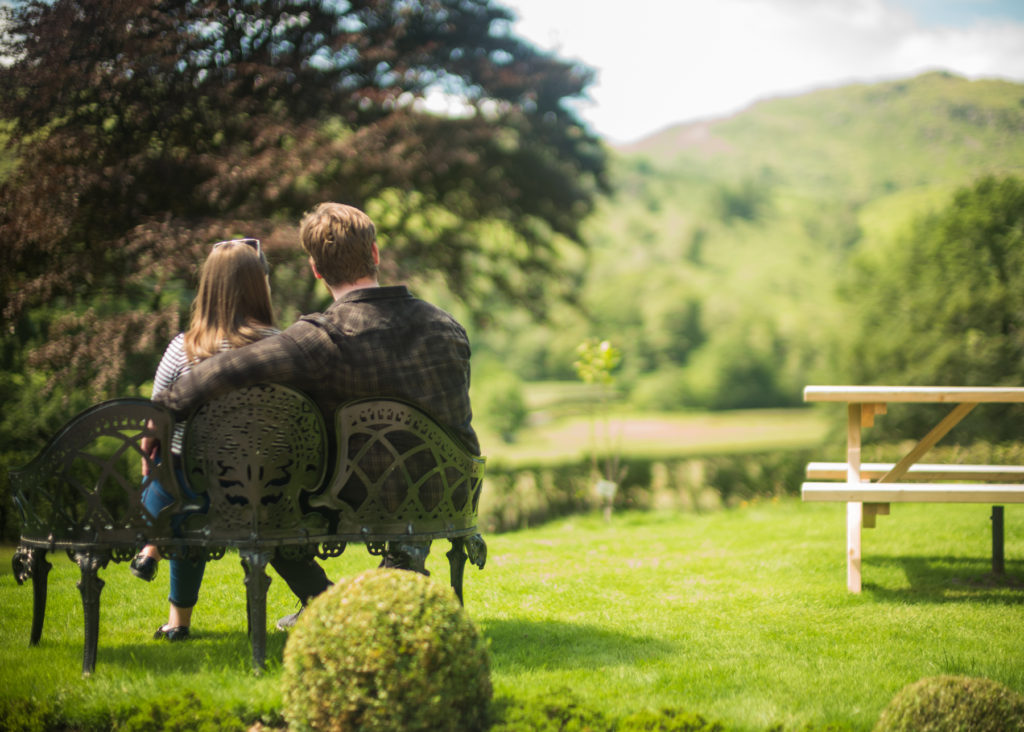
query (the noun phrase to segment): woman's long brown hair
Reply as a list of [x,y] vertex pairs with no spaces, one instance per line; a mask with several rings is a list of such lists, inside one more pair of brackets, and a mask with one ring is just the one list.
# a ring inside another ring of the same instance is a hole
[[255,251],[245,243],[230,243],[213,248],[203,265],[197,294],[192,304],[190,327],[184,337],[185,352],[191,361],[200,361],[221,351],[225,342],[236,348],[257,341],[265,335],[259,332],[259,327],[273,327],[274,321],[269,286],[263,264]]

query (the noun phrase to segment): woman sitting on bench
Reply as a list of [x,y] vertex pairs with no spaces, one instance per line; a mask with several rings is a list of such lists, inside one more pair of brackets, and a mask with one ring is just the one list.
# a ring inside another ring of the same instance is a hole
[[[189,330],[176,336],[169,344],[156,372],[153,389],[154,397],[174,383],[195,364],[219,352],[246,345],[278,332],[273,326],[273,314],[268,278],[269,269],[258,239],[239,239],[220,242],[214,245],[202,268],[197,294],[193,304]],[[193,608],[196,604],[206,562],[186,559],[170,559],[169,621],[156,630],[155,639],[182,640],[188,637]],[[160,555],[156,546],[147,544],[131,562],[131,573],[144,580],[152,581],[156,575]],[[173,499],[154,478],[147,476],[143,496],[144,507],[154,517],[173,503]],[[180,461],[185,423],[175,425],[170,452],[180,485],[187,486]],[[144,449],[155,457],[159,445],[144,445]]]

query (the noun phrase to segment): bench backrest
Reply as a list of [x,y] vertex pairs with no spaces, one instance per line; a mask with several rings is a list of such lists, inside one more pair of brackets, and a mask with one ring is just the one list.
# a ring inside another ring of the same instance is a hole
[[469,452],[457,438],[426,413],[411,403],[395,399],[368,398],[344,404],[336,414],[336,463],[330,483],[310,502],[315,506],[336,511],[337,519],[333,532],[350,540],[378,541],[398,535],[416,534],[420,538],[463,536],[474,533],[486,459]]
[[[415,405],[396,399],[365,399],[344,404],[336,414],[336,465],[328,481],[328,434],[320,411],[308,396],[287,387],[265,384],[233,390],[199,407],[186,424],[183,461],[186,482],[197,497],[190,498],[180,485],[170,459],[158,463],[143,454],[142,438],[149,437],[170,446],[174,422],[171,412],[147,399],[114,399],[85,410],[67,423],[29,465],[10,472],[14,501],[22,516],[22,542],[46,547],[107,546],[129,558],[145,541],[183,545],[225,546],[290,544],[307,540],[384,541],[415,534],[418,540],[474,535],[486,460],[467,451],[458,439]],[[142,506],[142,461],[174,501],[154,518]],[[189,517],[179,526],[177,520],[183,513]]]
[[[22,542],[51,547],[91,545],[122,547],[128,552],[138,548],[144,536],[170,536],[170,515],[190,507],[179,486],[169,461],[156,462],[143,452],[142,441],[146,436],[169,446],[174,419],[169,411],[145,399],[121,398],[100,403],[82,412],[67,422],[49,441],[42,451],[25,467],[10,471],[13,499],[21,517]],[[141,497],[144,484],[140,468],[145,460],[151,474],[176,501],[154,519],[142,508]]]
[[207,513],[192,516],[186,524],[185,539],[211,537],[226,544],[249,543],[270,543],[326,533],[327,521],[319,512],[307,512],[302,503],[302,494],[314,491],[322,485],[327,467],[327,434],[321,413],[311,399],[298,391],[280,385],[262,384],[232,391],[201,405],[188,420],[184,444],[184,464],[186,480],[192,490],[209,498]]

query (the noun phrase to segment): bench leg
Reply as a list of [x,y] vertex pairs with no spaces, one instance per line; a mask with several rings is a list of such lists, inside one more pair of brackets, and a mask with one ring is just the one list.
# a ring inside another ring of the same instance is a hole
[[464,540],[461,538],[455,538],[450,540],[451,544],[451,548],[446,555],[449,561],[450,571],[450,583],[460,603],[463,604],[463,583],[464,569],[467,557],[464,548]]
[[48,587],[48,574],[52,567],[51,563],[46,560],[46,550],[31,550],[30,558],[33,593],[33,616],[30,639],[30,645],[37,645],[41,638],[46,610]]
[[1004,552],[1004,506],[993,506],[991,515],[992,527],[992,572],[997,575],[1001,575],[1005,574]]
[[90,676],[95,669],[98,644],[100,609],[100,595],[105,582],[98,576],[98,571],[106,566],[109,560],[109,552],[78,551],[73,555],[81,571],[81,579],[78,584],[83,604],[85,640],[83,658],[83,676]]
[[460,602],[463,603],[463,587],[464,569],[467,558],[471,564],[482,570],[486,562],[487,550],[486,544],[480,534],[476,534],[469,537],[451,540],[452,548],[447,554],[451,570],[451,584]]
[[53,565],[46,560],[46,549],[28,548],[19,546],[12,558],[12,568],[14,576],[18,584],[23,584],[26,580],[31,579],[33,590],[33,614],[29,642],[30,646],[38,645],[41,638],[47,602],[48,574]]
[[252,649],[252,668],[258,671],[265,668],[267,615],[266,610],[266,598],[271,579],[265,571],[271,555],[264,552],[241,550],[242,565],[245,573],[247,608],[247,629]]

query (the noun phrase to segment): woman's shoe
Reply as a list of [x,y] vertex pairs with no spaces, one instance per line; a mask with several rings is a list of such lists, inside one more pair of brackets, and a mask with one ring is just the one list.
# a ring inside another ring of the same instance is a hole
[[154,640],[158,640],[165,639],[169,641],[179,641],[188,639],[190,636],[190,630],[189,626],[180,626],[172,628],[168,628],[164,625],[158,628],[154,635]]
[[157,573],[158,565],[158,560],[146,555],[140,553],[130,562],[130,569],[133,575],[145,581],[150,582],[154,579]]
[[306,606],[303,606],[296,612],[281,618],[276,623],[276,628],[279,630],[287,630],[295,626],[296,622],[303,612]]

